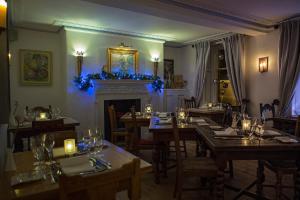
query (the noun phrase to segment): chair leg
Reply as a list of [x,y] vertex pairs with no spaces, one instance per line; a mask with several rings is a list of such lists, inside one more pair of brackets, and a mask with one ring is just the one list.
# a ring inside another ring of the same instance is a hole
[[231,178],[233,178],[234,174],[233,173],[233,162],[231,159],[229,162],[229,173]]
[[281,173],[277,173],[276,176],[276,180],[277,178],[275,187],[276,191],[276,200],[281,200],[282,198],[281,199],[282,189],[282,175]]

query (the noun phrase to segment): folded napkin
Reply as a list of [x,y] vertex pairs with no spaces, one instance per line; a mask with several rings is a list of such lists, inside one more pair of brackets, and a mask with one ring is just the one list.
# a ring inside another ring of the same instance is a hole
[[42,173],[40,173],[36,171],[32,171],[30,172],[20,173],[15,175],[11,177],[11,186],[14,186],[19,184],[31,182],[41,180],[43,177]]
[[190,117],[189,119],[191,123],[196,122],[205,122],[205,120],[201,118],[197,117]]
[[218,136],[237,136],[237,132],[233,129],[230,127],[228,128],[223,131],[214,131],[215,135]]
[[279,136],[282,134],[278,132],[277,131],[269,130],[268,130],[264,130],[263,135],[266,136]]
[[159,119],[158,125],[159,124],[171,124],[172,122],[172,118],[165,118],[163,119]]
[[274,139],[283,143],[298,143],[299,141],[290,137],[286,136],[281,136],[283,137],[274,137]]
[[210,125],[206,122],[198,122],[197,125],[200,126],[207,126]]
[[86,155],[81,156],[73,157],[61,159],[58,161],[60,164],[61,168],[63,172],[64,173],[68,175],[73,174],[77,174],[83,172],[87,172],[91,171],[96,170],[96,168],[90,160],[90,158]]

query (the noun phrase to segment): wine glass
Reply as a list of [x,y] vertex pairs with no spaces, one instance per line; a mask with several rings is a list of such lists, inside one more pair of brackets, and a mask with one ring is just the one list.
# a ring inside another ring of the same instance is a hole
[[104,137],[103,131],[99,130],[101,129],[96,129],[95,132],[94,136],[92,138],[94,150],[94,153],[101,153],[103,149],[103,145],[104,147],[103,143]]
[[52,163],[53,161],[53,148],[55,144],[54,136],[51,134],[45,134],[43,135],[42,136],[42,144],[46,151],[47,151],[49,159],[49,162]]
[[30,141],[30,144],[31,150],[36,161],[34,165],[36,165],[35,170],[39,171],[40,169],[41,171],[41,167],[44,161],[44,147],[43,149],[41,138],[37,136],[38,137],[32,137]]

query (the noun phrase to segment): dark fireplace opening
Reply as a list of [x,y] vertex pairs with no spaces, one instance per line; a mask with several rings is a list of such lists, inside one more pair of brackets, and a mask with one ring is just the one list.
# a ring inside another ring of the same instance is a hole
[[141,110],[141,100],[139,99],[118,99],[116,100],[104,100],[104,123],[105,139],[110,141],[111,136],[111,131],[109,118],[108,109],[109,106],[114,105],[116,112],[117,120],[119,129],[120,128],[124,128],[124,124],[120,122],[120,119],[125,113],[130,112],[130,108],[133,106],[135,106],[137,112],[140,112]]

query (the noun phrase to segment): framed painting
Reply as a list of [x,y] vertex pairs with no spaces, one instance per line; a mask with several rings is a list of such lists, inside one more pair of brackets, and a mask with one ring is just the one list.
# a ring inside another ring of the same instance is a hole
[[34,85],[36,86],[51,85],[52,81],[52,53],[48,51],[29,50],[25,50],[23,49],[21,50],[20,51],[20,72],[21,84],[24,85]]
[[174,60],[172,59],[164,59],[164,80],[172,79],[174,75]]
[[113,73],[118,72],[132,74],[137,73],[138,69],[138,51],[133,49],[117,48],[108,48],[107,56],[108,62],[108,71]]

